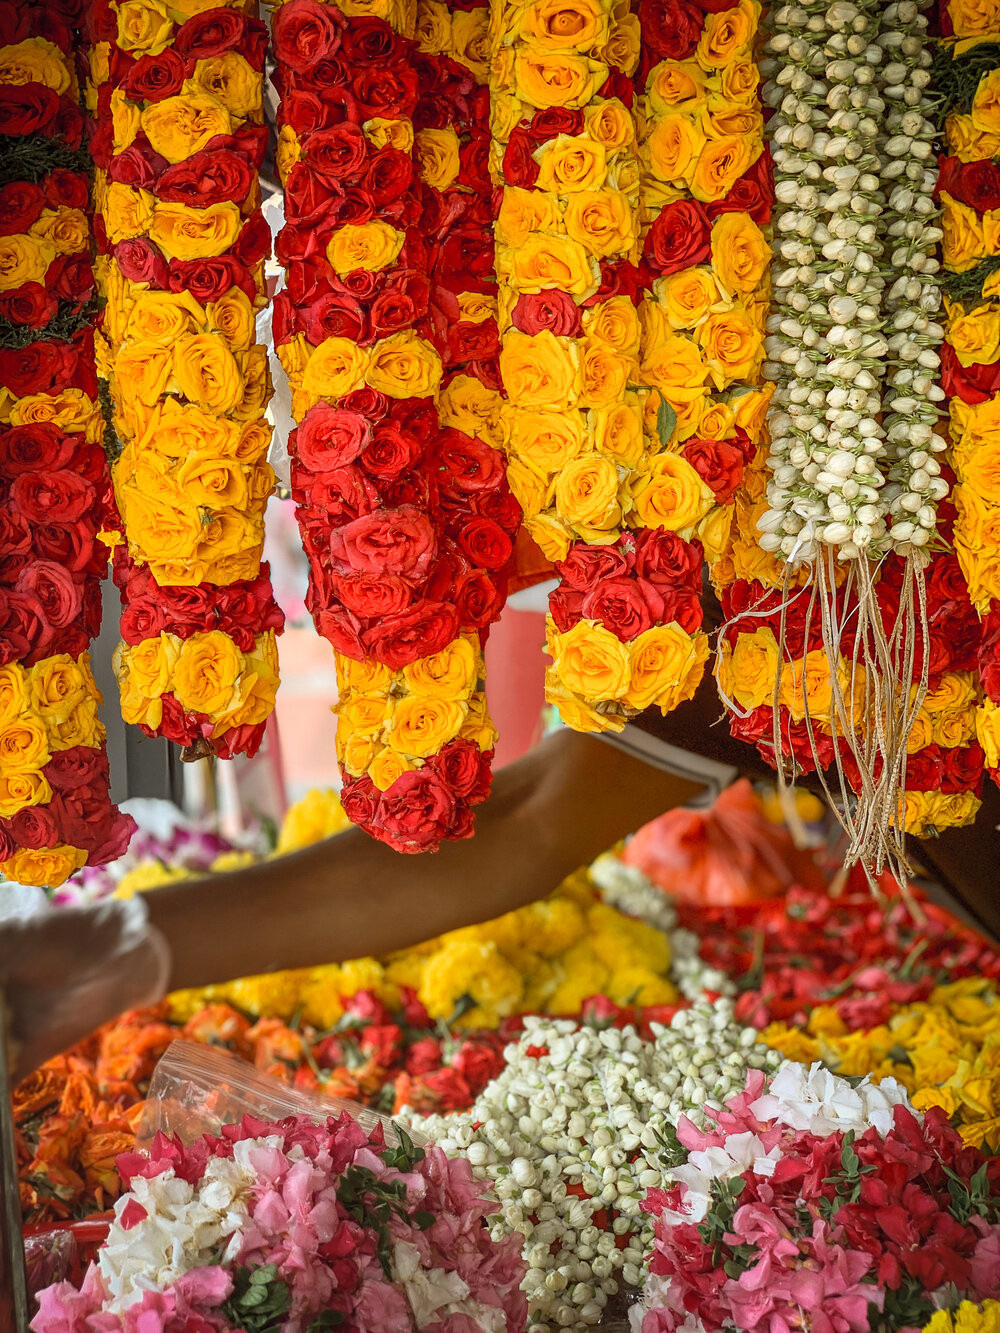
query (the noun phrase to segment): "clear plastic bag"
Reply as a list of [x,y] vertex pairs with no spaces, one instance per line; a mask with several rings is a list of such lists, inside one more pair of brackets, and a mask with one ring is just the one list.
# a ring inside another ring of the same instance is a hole
[[[346,1110],[368,1133],[381,1123],[387,1143],[395,1145],[401,1141],[391,1118],[357,1103],[335,1097],[303,1092],[264,1075],[239,1057],[215,1047],[179,1040],[169,1046],[154,1071],[142,1120],[137,1131],[136,1148],[147,1149],[158,1132],[176,1136],[187,1146],[203,1134],[218,1134],[223,1124],[238,1122],[245,1114],[268,1122],[303,1115],[318,1121]],[[419,1146],[426,1146],[426,1137],[407,1130],[408,1137]]]

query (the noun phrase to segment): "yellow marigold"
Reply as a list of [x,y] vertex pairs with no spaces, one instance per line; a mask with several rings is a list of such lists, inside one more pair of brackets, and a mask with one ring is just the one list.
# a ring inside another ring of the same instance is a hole
[[311,789],[287,810],[277,841],[276,852],[281,855],[313,844],[342,831],[351,825],[341,806],[338,794],[333,790]]
[[1000,1333],[1000,1300],[985,1300],[981,1306],[969,1301],[963,1301],[954,1309],[937,1311],[923,1327],[923,1333]]
[[429,959],[424,970],[419,996],[433,1019],[448,1020],[467,997],[473,1004],[460,1021],[463,1026],[497,1026],[499,1019],[514,1012],[523,992],[523,979],[494,944],[459,940],[450,942]]
[[191,872],[181,867],[169,866],[158,860],[145,860],[126,873],[118,883],[114,894],[116,898],[128,899],[138,892],[144,892],[191,877]]
[[635,965],[629,965],[613,969],[607,989],[608,997],[617,1004],[648,1006],[672,1004],[678,999],[678,992],[670,981],[653,970]]
[[373,991],[382,1002],[393,1008],[398,1001],[398,993],[395,986],[390,982],[382,964],[373,958],[365,958],[347,961],[341,967],[341,994],[347,998],[362,990]]
[[292,1018],[301,1005],[302,982],[309,976],[308,972],[289,970],[235,980],[224,988],[226,1001],[253,1017],[276,1017],[287,1021]]
[[325,1031],[335,1026],[343,1013],[343,1006],[340,998],[343,988],[339,967],[335,965],[314,968],[301,986],[300,994],[303,1020],[321,1031]]
[[558,1015],[575,1015],[580,1013],[583,1001],[592,996],[604,993],[608,984],[609,970],[597,957],[586,942],[582,941],[556,961],[556,971],[559,981],[549,1000],[549,1011]]

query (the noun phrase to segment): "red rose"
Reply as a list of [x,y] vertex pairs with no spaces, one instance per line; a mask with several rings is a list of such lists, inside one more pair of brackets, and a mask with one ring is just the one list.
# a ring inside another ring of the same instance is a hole
[[55,296],[49,293],[41,284],[32,282],[0,294],[0,317],[14,324],[41,330],[49,323],[58,311],[58,302]]
[[511,317],[514,327],[527,334],[533,335],[547,329],[557,336],[582,337],[582,324],[580,308],[567,293],[554,289],[546,292],[520,295],[513,309]]
[[0,188],[0,235],[12,235],[27,232],[40,216],[45,204],[45,195],[40,187],[27,181],[12,181]]
[[488,794],[491,782],[490,766],[483,753],[474,742],[467,740],[455,740],[447,744],[438,755],[431,758],[429,763],[439,774],[450,790],[457,798],[466,799],[472,804],[479,804]]
[[37,601],[31,597],[13,592],[0,586],[0,665],[5,665],[12,661],[26,661],[33,652],[37,641],[52,639],[42,625]]
[[943,773],[941,783],[941,791],[947,794],[954,794],[969,791],[979,794],[983,781],[985,757],[981,745],[975,740],[971,740],[967,745],[942,749]]
[[662,59],[685,60],[694,53],[703,30],[704,22],[701,10],[689,0],[640,0],[638,12],[644,43]]
[[272,28],[273,47],[276,61],[299,73],[308,74],[318,62],[336,53],[340,46],[345,22],[338,9],[310,0],[292,0],[282,5],[274,17]]
[[416,579],[425,577],[434,554],[436,543],[434,530],[427,515],[412,507],[405,506],[393,511],[383,510],[359,518],[332,534],[330,543],[333,560],[345,563],[353,570],[376,574],[389,573]]
[[96,516],[89,514],[75,524],[67,526],[59,524],[38,524],[33,529],[34,550],[38,558],[55,562],[75,573],[101,579],[106,568],[107,555],[104,546],[95,541],[97,526]]
[[443,648],[457,636],[459,629],[458,614],[453,606],[424,600],[420,606],[392,617],[388,617],[380,624],[367,629],[361,637],[365,653],[395,671],[422,657],[429,656]]
[[706,205],[706,213],[711,221],[725,212],[746,212],[761,227],[767,226],[770,221],[774,198],[773,168],[768,148],[766,144],[759,157],[743,176],[736,181],[730,191],[723,199]]
[[342,399],[341,405],[344,409],[356,412],[374,422],[384,419],[390,409],[390,401],[387,396],[376,390],[366,387],[351,392]]
[[441,1064],[441,1043],[432,1037],[426,1037],[411,1043],[407,1051],[405,1064],[407,1073],[414,1077],[422,1076],[438,1068]]
[[727,505],[731,503],[743,476],[745,465],[745,455],[739,447],[726,441],[692,439],[685,445],[682,454],[713,492],[717,505]]
[[497,1077],[503,1069],[505,1064],[502,1052],[487,1040],[465,1040],[452,1060],[452,1067],[468,1084],[472,1096],[477,1096],[493,1078]]
[[156,192],[161,200],[182,203],[192,207],[201,207],[220,202],[242,203],[249,195],[257,176],[242,155],[229,151],[210,152],[206,150],[166,169],[160,177]]
[[345,122],[330,128],[313,132],[304,137],[302,145],[306,155],[308,167],[325,180],[337,182],[356,180],[360,174],[369,154],[368,142],[359,126],[349,122]]
[[377,827],[386,840],[399,851],[416,852],[435,846],[448,834],[455,816],[455,800],[438,775],[426,767],[420,770],[402,774],[382,796],[377,815]]
[[[0,863],[12,857],[17,849],[17,845],[9,833],[0,825]],[[0,661],[2,661],[2,643],[0,643]]]
[[422,453],[419,444],[403,429],[392,422],[384,422],[376,427],[370,444],[366,447],[360,464],[372,475],[382,480],[388,480],[398,476],[416,463]]
[[8,388],[15,399],[65,387],[67,369],[72,370],[75,359],[73,349],[64,344],[47,341],[36,341],[21,349],[8,348],[0,349],[0,385]]
[[65,471],[38,473],[23,473],[16,477],[11,487],[11,497],[16,508],[31,522],[40,522],[73,523],[89,510],[94,500],[94,487],[73,472]]
[[1000,169],[991,159],[962,163],[958,158],[942,156],[939,160],[939,177],[936,188],[937,193],[946,192],[959,202],[973,208],[980,213],[1000,208]]
[[445,356],[449,365],[460,365],[464,363],[486,361],[497,356],[500,350],[499,334],[496,321],[492,318],[477,322],[461,321],[450,326]]
[[343,52],[345,60],[352,66],[359,64],[389,66],[402,61],[412,62],[414,51],[413,44],[398,36],[383,19],[374,17],[353,17],[348,21],[343,34]]
[[69,627],[80,613],[82,602],[81,588],[69,571],[52,562],[36,561],[27,567],[19,577],[14,591],[27,599],[42,621],[53,631]]
[[261,211],[258,209],[245,220],[231,249],[232,256],[247,269],[251,269],[271,254],[272,244],[272,236],[270,228]]
[[82,173],[60,168],[56,168],[46,176],[44,183],[46,202],[52,207],[64,207],[86,209],[89,201],[89,192],[87,178]]
[[359,185],[372,199],[381,213],[395,202],[404,199],[414,182],[414,169],[412,159],[400,150],[387,146],[375,153],[365,169]]
[[[968,586],[956,555],[951,553],[935,557],[926,572],[926,592],[930,617],[934,620],[938,612],[945,604],[953,602],[965,603],[968,599]],[[948,608],[949,617],[952,611]]]
[[344,467],[356,459],[371,440],[371,428],[365,417],[359,413],[342,408],[335,408],[325,403],[318,403],[308,412],[294,434],[294,451],[300,463],[312,471],[321,472]]
[[312,131],[318,131],[328,125],[328,110],[318,94],[307,90],[295,89],[283,95],[279,110],[279,127],[286,124],[295,131],[297,135],[302,136]]
[[511,134],[503,156],[503,174],[507,185],[518,188],[531,189],[534,185],[539,174],[540,168],[533,155],[538,143],[530,132],[521,128],[516,128]]
[[279,633],[284,627],[284,616],[274,599],[270,583],[270,569],[268,563],[263,562],[257,579],[237,582],[221,589],[211,589],[211,585],[204,585],[208,594],[205,601],[214,601],[223,629],[232,634],[241,629],[249,631],[251,642],[255,635],[272,629]]
[[665,276],[701,263],[710,255],[711,226],[703,206],[695,200],[681,200],[664,206],[647,233],[643,251],[644,259],[657,276]]
[[489,164],[491,141],[487,132],[473,130],[468,141],[461,145],[459,157],[460,163],[458,182],[462,187],[487,195],[492,188]]
[[368,831],[372,830],[378,811],[381,794],[367,774],[357,778],[346,776],[340,792],[341,805],[345,813],[352,823]]
[[453,590],[454,603],[461,624],[465,627],[479,630],[484,629],[500,616],[506,596],[506,583],[499,584],[484,572],[474,571],[467,574]]
[[144,55],[137,59],[121,82],[120,87],[125,98],[135,103],[156,102],[180,93],[185,77],[185,62],[174,45],[155,55]]
[[[473,1099],[473,1094],[468,1084],[456,1070],[445,1067],[428,1074],[421,1082],[420,1091],[413,1095],[419,1097],[428,1110],[435,1109],[442,1113],[468,1108]],[[424,850],[423,846],[399,847],[398,850],[417,851]]]
[[394,283],[379,295],[372,304],[370,314],[373,337],[384,337],[413,327],[427,308],[428,295],[418,283]]
[[956,352],[950,343],[944,342],[941,347],[942,370],[941,375],[941,384],[946,396],[960,398],[964,403],[973,404],[987,401],[1000,387],[1000,360],[988,363],[976,363],[967,367],[961,366]]
[[174,37],[174,49],[189,62],[223,54],[231,50],[237,50],[257,72],[263,72],[268,45],[267,26],[259,20],[221,6],[193,16],[185,21]]
[[252,301],[256,293],[253,279],[246,266],[231,254],[218,257],[192,260],[172,260],[169,266],[168,287],[171,292],[189,291],[196,301],[204,305],[216,300],[234,286],[241,288]]
[[561,135],[576,136],[583,132],[584,116],[582,110],[563,107],[552,107],[538,110],[534,113],[527,131],[535,140],[538,145]]
[[0,507],[0,572],[0,582],[14,582],[21,569],[28,563],[32,550],[32,531],[23,516],[14,513],[8,508]]
[[505,478],[505,469],[501,453],[477,438],[468,436],[454,428],[443,432],[435,453],[436,461],[443,471],[442,485],[449,485],[466,494],[495,487]]
[[89,256],[84,251],[80,253],[60,256],[50,265],[46,277],[46,282],[56,298],[78,304],[82,303],[92,294],[95,284]]
[[166,260],[158,248],[145,238],[137,238],[119,242],[115,248],[115,260],[124,277],[135,283],[147,283],[154,288],[165,289],[169,281],[169,268]]
[[[110,817],[99,831],[98,838],[89,849],[88,864],[93,865],[103,865],[120,859],[126,851],[137,829],[137,824],[133,817],[111,806]],[[264,724],[259,724],[257,730],[259,734],[255,745],[247,735],[252,729],[242,727],[235,729],[244,747],[241,752],[250,754],[252,745],[254,753],[263,734]],[[232,739],[229,733],[227,740]]]
[[477,517],[466,520],[461,526],[457,535],[457,545],[472,565],[487,570],[500,570],[507,564],[513,552],[513,544],[509,535],[495,522],[486,518]]
[[583,618],[600,622],[622,642],[628,642],[663,619],[663,599],[653,584],[646,580],[616,577],[603,579],[595,588],[584,596],[581,609]]
[[416,106],[418,92],[416,72],[408,63],[388,68],[363,68],[352,80],[351,91],[360,104],[359,110],[363,120],[378,117],[393,119],[411,117]]
[[166,607],[155,596],[133,597],[123,605],[120,621],[120,633],[125,643],[134,646],[163,632],[176,631],[168,616]]
[[71,841],[66,835],[67,830],[58,828],[50,810],[40,805],[19,810],[13,817],[4,821],[7,830],[17,845],[24,848],[37,849],[52,847],[62,841]]
[[590,546],[582,542],[577,542],[572,545],[567,559],[555,565],[561,576],[572,588],[588,594],[601,580],[623,576],[629,571],[629,561],[619,545]]
[[656,582],[662,581],[671,586],[700,590],[701,584],[702,554],[700,544],[687,542],[675,534],[661,529],[643,529],[636,534],[635,569],[638,575]]
[[548,608],[559,633],[565,633],[582,618],[582,610],[585,593],[561,583],[557,588],[549,593]]
[[81,148],[85,123],[81,108],[67,96],[60,99],[55,119],[52,125],[53,136],[62,139],[69,148],[75,151]]
[[[351,522],[359,516],[371,513],[377,503],[378,497],[374,487],[357,466],[353,464],[314,476],[308,475],[308,503],[326,518],[321,520],[325,530],[332,526]],[[293,464],[293,485],[302,480],[296,474]]]
[[361,1049],[370,1055],[381,1068],[387,1070],[398,1061],[402,1053],[403,1031],[397,1024],[369,1024],[363,1030],[359,1043]]
[[942,753],[939,746],[931,745],[908,755],[906,761],[906,789],[918,792],[936,791],[940,786],[944,770]]
[[408,609],[413,601],[413,593],[408,583],[396,575],[357,573],[345,576],[333,576],[332,581],[335,594],[352,615],[367,620],[398,614]]
[[166,165],[166,160],[154,153],[148,144],[137,140],[126,149],[112,158],[108,168],[108,175],[112,181],[147,191],[154,189],[161,172]]
[[60,112],[60,98],[54,90],[37,82],[21,85],[0,85],[0,137],[13,137],[39,134],[51,136]]

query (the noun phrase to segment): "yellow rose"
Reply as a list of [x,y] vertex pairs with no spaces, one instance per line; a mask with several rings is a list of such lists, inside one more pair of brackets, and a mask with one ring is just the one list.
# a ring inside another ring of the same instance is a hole
[[13,721],[29,707],[29,678],[24,669],[19,664],[11,663],[0,668],[0,726]]
[[699,121],[701,129],[708,139],[717,139],[741,135],[750,141],[759,141],[763,130],[763,119],[758,107],[740,102],[732,102],[720,96],[711,95]]
[[[536,196],[540,191],[558,194],[599,189],[604,184],[607,174],[607,152],[604,144],[590,135],[571,136],[562,134],[538,148],[535,157],[540,167],[535,191],[519,192]],[[509,191],[504,190],[504,205]]]
[[630,685],[622,701],[630,710],[643,711],[666,697],[687,678],[692,664],[693,640],[675,621],[665,625],[654,626],[641,634],[629,644],[630,666]]
[[82,210],[66,207],[60,207],[55,209],[45,209],[31,229],[30,234],[51,244],[59,255],[76,254],[87,249],[89,244],[89,227],[86,215]]
[[0,729],[0,769],[5,775],[23,773],[42,768],[51,757],[45,722],[41,717],[29,712],[9,722]]
[[603,341],[618,351],[634,356],[638,352],[640,340],[640,326],[635,307],[627,296],[614,296],[583,312],[583,327],[588,337]]
[[696,535],[702,544],[706,561],[712,564],[721,559],[728,548],[735,508],[731,505],[720,506],[716,505],[696,527]]
[[638,16],[630,13],[625,13],[614,24],[609,33],[607,41],[597,54],[611,67],[631,77],[638,65],[641,52],[641,28]]
[[582,733],[621,732],[625,724],[625,716],[619,711],[599,711],[578,696],[566,690],[561,683],[555,668],[548,667],[545,677],[545,700],[557,708],[561,719],[569,728]]
[[368,694],[388,694],[394,679],[392,671],[387,667],[374,661],[357,661],[342,654],[335,654],[335,661],[339,694],[343,697],[352,691]]
[[952,0],[947,9],[955,36],[961,38],[992,37],[1000,31],[1000,10],[995,0]]
[[1000,507],[984,501],[969,486],[961,485],[953,489],[952,496],[958,515],[955,527],[955,549],[963,573],[969,585],[970,600],[977,606],[986,600],[1000,597],[1000,573],[993,555],[1000,540]]
[[507,433],[508,449],[515,457],[524,461],[543,478],[557,471],[580,454],[584,446],[584,431],[579,413],[564,413],[515,410],[510,414]]
[[141,490],[129,487],[116,490],[127,532],[133,534],[133,542],[149,560],[187,560],[194,556],[202,536],[201,524],[196,510],[191,506],[179,507]]
[[582,299],[596,292],[599,285],[598,269],[583,244],[567,237],[545,233],[531,233],[518,248],[505,252],[500,248],[497,257],[498,274],[509,271],[511,285],[519,292],[534,293],[552,289],[563,291]]
[[691,465],[680,455],[665,453],[653,458],[649,471],[635,480],[632,487],[636,513],[642,526],[653,528],[664,528],[685,535],[703,518],[714,505],[714,495]]
[[362,128],[366,137],[376,149],[388,146],[396,148],[405,153],[410,153],[414,143],[413,123],[407,119],[388,119],[377,117],[363,123]]
[[515,88],[518,96],[530,105],[540,109],[559,106],[579,110],[592,100],[608,75],[608,67],[603,63],[573,54],[548,51],[534,43],[526,43],[516,52],[514,66]]
[[946,121],[946,135],[950,153],[964,163],[990,159],[1000,155],[1000,134],[984,134],[974,128],[971,115],[951,114]]
[[140,109],[134,102],[130,101],[120,89],[115,89],[111,95],[112,139],[112,145],[115,152],[122,152],[131,145],[140,129]]
[[488,80],[490,47],[487,28],[488,22],[488,11],[485,6],[475,9],[454,11],[451,15],[452,32],[450,56],[472,72],[478,83],[485,84]]
[[567,235],[582,245],[589,254],[599,259],[628,253],[635,243],[635,218],[626,198],[619,191],[581,191],[570,195],[567,201],[564,219]]
[[367,772],[373,783],[380,791],[387,791],[400,776],[407,772],[414,771],[419,765],[401,752],[390,747],[385,747],[375,754],[366,766]]
[[215,509],[228,504],[242,509],[247,503],[247,483],[241,465],[232,459],[206,457],[198,455],[193,455],[181,462],[176,475],[176,481],[192,504]]
[[679,111],[692,116],[699,113],[706,99],[706,76],[696,60],[675,61],[665,60],[656,65],[648,79],[648,94],[651,107],[655,114],[660,115],[670,110]]
[[348,224],[337,229],[333,234],[327,246],[327,257],[334,271],[341,277],[358,270],[379,271],[394,263],[400,252],[404,239],[404,234],[387,223],[377,220],[359,225]]
[[415,134],[414,154],[422,180],[429,186],[439,191],[449,190],[455,183],[460,171],[460,141],[453,127],[422,129]]
[[407,330],[381,340],[371,350],[365,379],[370,387],[395,398],[418,398],[435,396],[440,383],[442,369],[440,357],[430,343]]
[[566,340],[559,340],[548,329],[532,336],[512,329],[504,338],[500,356],[501,377],[511,403],[519,407],[558,411],[564,411],[575,403],[579,390],[579,369],[574,345]]
[[933,716],[940,713],[966,709],[976,702],[977,692],[975,678],[971,673],[945,672],[942,676],[937,689],[926,694],[922,708]]
[[104,218],[109,240],[114,243],[146,234],[153,222],[155,200],[153,195],[143,190],[137,190],[114,181],[108,188]]
[[587,337],[579,341],[581,385],[579,402],[581,407],[595,409],[609,406],[623,399],[629,381],[635,370],[635,359],[620,353],[602,340]]
[[727,639],[722,640],[722,649],[716,672],[721,695],[748,710],[772,703],[776,678],[779,666],[779,647],[772,631],[766,628],[759,628],[752,633],[738,633],[734,647]]
[[275,153],[275,160],[280,182],[284,185],[293,166],[302,159],[303,155],[301,144],[295,131],[289,125],[284,125],[278,131]]
[[245,57],[234,51],[227,51],[223,54],[197,60],[191,82],[194,86],[215,98],[235,120],[242,120],[261,110],[262,106],[263,80],[262,75],[253,69]]
[[172,360],[171,348],[153,340],[138,340],[128,344],[119,352],[115,362],[115,380],[119,391],[127,400],[134,399],[150,408],[157,404],[161,395],[165,392],[170,379]]
[[983,701],[977,709],[975,714],[976,736],[984,752],[984,764],[987,769],[1000,769],[1000,706],[987,699]]
[[66,433],[85,433],[88,442],[97,443],[103,438],[103,423],[99,407],[79,389],[68,389],[59,394],[28,395],[11,404],[9,418],[11,425],[21,425],[48,422],[58,427]]
[[[695,328],[720,300],[719,287],[712,269],[705,266],[691,266],[659,280],[655,286],[658,296],[658,307],[669,329],[675,331]],[[653,303],[647,300],[643,305],[644,318],[652,319]],[[659,336],[655,324],[650,327],[650,337]],[[738,216],[724,213],[723,217]]]
[[595,448],[608,456],[620,467],[632,469],[638,466],[643,454],[645,445],[640,412],[634,403],[625,401],[597,409],[590,414]]
[[497,243],[515,248],[522,246],[533,233],[558,230],[560,224],[560,217],[553,198],[540,190],[531,191],[518,188],[504,188],[495,228]]
[[361,387],[364,382],[368,366],[368,353],[358,347],[353,340],[342,337],[330,337],[313,350],[306,363],[302,376],[302,386],[309,393],[319,398],[339,398]]
[[721,389],[736,380],[753,379],[758,371],[763,349],[763,333],[742,307],[736,306],[729,310],[710,314],[696,332],[697,339],[704,353],[708,369],[717,388]]
[[415,694],[423,697],[456,701],[464,701],[475,686],[479,673],[476,650],[467,638],[458,638],[437,653],[421,659],[404,667],[402,673],[407,688]]
[[556,515],[549,513],[534,514],[531,518],[527,517],[528,511],[516,491],[515,493],[526,514],[524,528],[528,535],[538,547],[545,559],[552,563],[566,559],[574,536],[572,531],[563,520]]
[[712,265],[723,289],[731,295],[738,293],[749,294],[758,286],[766,271],[772,252],[761,230],[749,215],[737,212],[727,212],[718,217],[713,224],[711,236]]
[[695,389],[704,384],[709,372],[695,341],[679,333],[672,333],[646,346],[641,368],[644,383],[659,390],[671,402],[671,389]]
[[214,412],[224,413],[236,407],[243,395],[243,380],[233,355],[221,337],[214,333],[202,333],[181,338],[175,345],[172,365],[173,375],[181,392],[190,402]]
[[907,737],[907,754],[919,753],[932,743],[934,738],[934,729],[930,719],[925,713],[921,712],[913,719],[912,727]]
[[32,708],[37,712],[45,725],[63,720],[87,697],[97,695],[97,689],[89,669],[89,655],[84,654],[78,663],[69,654],[60,654],[43,660],[30,669],[28,681]]
[[562,516],[571,526],[604,532],[615,530],[621,519],[621,509],[618,498],[618,472],[614,462],[601,455],[584,455],[566,463],[555,480],[555,502]]
[[960,480],[972,489],[983,500],[995,505],[1000,505],[1000,439],[994,439],[967,454],[963,464],[958,469]]
[[[43,773],[38,770],[16,770],[5,763],[0,770],[0,817],[10,819],[22,809],[36,805],[48,803],[52,798],[52,790]],[[0,754],[6,761],[6,728],[0,735]]]
[[168,259],[189,260],[221,255],[230,249],[239,234],[241,225],[240,212],[236,204],[229,202],[211,204],[205,207],[192,208],[180,203],[161,202],[156,204],[148,234]]
[[956,748],[966,746],[975,733],[975,708],[971,706],[966,708],[939,714],[934,717],[933,732],[933,741],[945,748]]
[[751,141],[741,135],[728,135],[707,141],[699,156],[689,183],[691,192],[695,199],[704,202],[714,202],[727,194],[734,184],[753,164],[760,155],[761,145],[759,138]]
[[474,376],[457,375],[441,390],[439,402],[439,415],[442,426],[476,436],[497,447],[499,443],[499,395]]
[[519,27],[521,37],[545,50],[556,51],[582,51],[604,43],[608,36],[608,17],[598,0],[535,0],[523,9]]
[[564,634],[551,634],[551,649],[555,674],[563,687],[585,700],[608,701],[622,698],[627,692],[630,681],[629,648],[604,627],[593,621],[581,620]]
[[56,257],[55,246],[42,239],[23,234],[0,236],[0,290],[13,290],[26,283],[44,284],[48,267]]
[[[635,141],[635,127],[632,115],[618,99],[601,99],[585,109],[585,120],[587,135],[606,149],[606,153],[616,153],[630,146]],[[545,153],[544,146],[539,152]]]
[[682,113],[665,113],[658,119],[647,144],[651,167],[656,179],[665,182],[687,181],[705,143],[705,137],[695,121]]
[[734,424],[745,431],[753,443],[759,442],[763,429],[770,400],[774,392],[774,383],[767,383],[749,392],[740,394],[735,401]]
[[69,67],[65,57],[58,47],[43,37],[32,37],[17,43],[0,47],[0,85],[13,86],[22,86],[33,83],[41,84],[62,95],[70,91],[72,84]]
[[981,134],[1000,134],[1000,69],[992,69],[981,77],[972,101],[971,118],[973,128]]
[[234,695],[228,707],[218,719],[212,737],[223,736],[227,730],[241,726],[253,726],[264,722],[273,710],[279,682],[277,648],[273,630],[256,638],[252,653],[244,656]]
[[386,734],[387,743],[402,754],[424,758],[437,753],[460,732],[468,708],[464,703],[451,699],[413,694],[397,700]]
[[749,47],[759,23],[760,7],[755,0],[741,0],[735,8],[705,15],[705,27],[694,56],[701,67],[707,70],[719,70],[737,61],[749,59]]
[[943,232],[942,246],[944,265],[953,271],[961,272],[973,267],[986,253],[982,218],[974,209],[953,199],[946,191],[941,191],[940,198],[942,209],[941,228]]
[[252,343],[255,335],[255,314],[249,298],[242,289],[233,286],[217,300],[208,304],[205,311],[210,328],[221,334],[232,351],[246,351]]
[[176,398],[168,398],[154,410],[147,433],[139,442],[139,449],[149,452],[157,452],[169,458],[182,459],[196,455],[240,459],[240,434],[236,427],[225,418],[216,417],[191,404],[181,404]]
[[141,294],[132,306],[126,325],[126,331],[129,338],[153,342],[171,343],[183,336],[200,330],[204,325],[204,311],[189,292],[174,293],[150,290]]
[[807,709],[812,722],[829,722],[832,704],[832,688],[828,656],[825,649],[816,649],[809,652],[806,656],[804,667],[801,658],[785,663],[782,672],[779,700],[796,722],[805,719]]
[[699,432],[703,438],[714,440],[724,440],[734,436],[734,414],[732,405],[724,402],[712,402],[706,409],[699,425]]
[[214,630],[204,633],[196,633],[182,643],[173,674],[172,689],[179,704],[187,711],[213,716],[226,710],[232,698],[243,664],[243,656],[230,637],[221,631]]
[[751,102],[755,99],[760,80],[759,71],[755,63],[749,60],[730,62],[720,71],[720,92],[725,99],[735,102]]
[[945,300],[947,319],[945,337],[954,350],[960,365],[967,367],[976,363],[988,364],[996,360],[1000,354],[1000,307],[990,303],[979,305],[967,310],[961,305]]
[[41,887],[56,888],[63,884],[69,877],[87,863],[88,854],[85,850],[61,843],[51,847],[36,849],[20,848],[8,860],[0,863],[0,873],[7,879],[17,883]]
[[142,113],[141,123],[153,149],[171,163],[181,162],[204,149],[215,136],[231,134],[233,127],[231,118],[225,107],[213,97],[203,93],[186,93],[149,104]]

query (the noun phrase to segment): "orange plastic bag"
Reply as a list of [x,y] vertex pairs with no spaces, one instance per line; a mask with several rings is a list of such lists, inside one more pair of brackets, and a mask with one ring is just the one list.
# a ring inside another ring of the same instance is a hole
[[679,902],[726,907],[749,905],[784,893],[794,884],[821,888],[823,878],[810,853],[797,851],[787,830],[768,823],[750,781],[743,778],[724,791],[710,808],[697,810],[680,808],[668,812],[640,829],[628,843],[622,857]]

